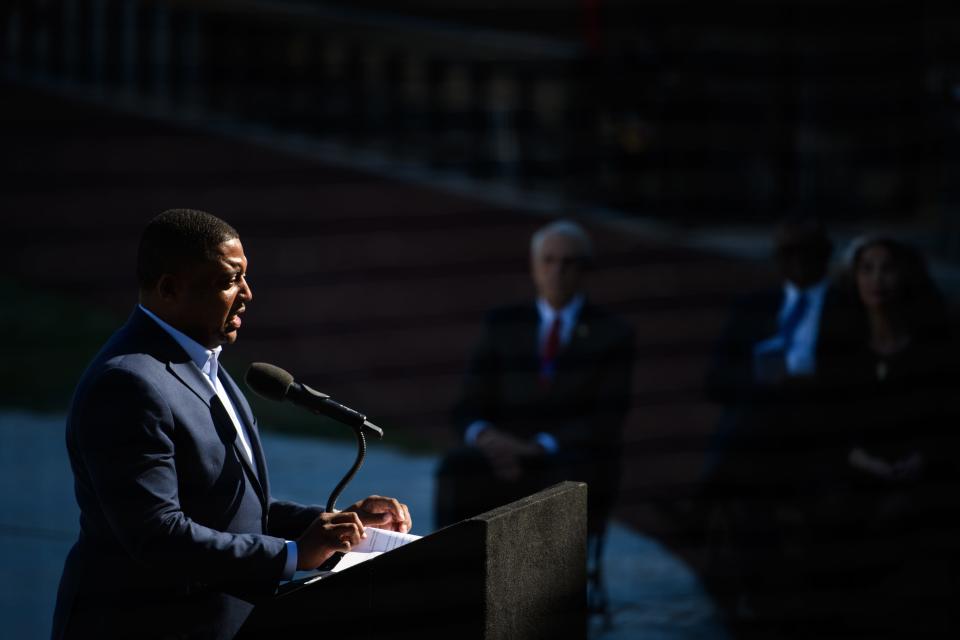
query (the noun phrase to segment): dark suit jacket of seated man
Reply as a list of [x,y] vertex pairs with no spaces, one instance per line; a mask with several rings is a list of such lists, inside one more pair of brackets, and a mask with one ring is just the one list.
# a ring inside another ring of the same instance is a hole
[[95,358],[78,384],[68,417],[66,439],[80,512],[80,535],[65,561],[54,619],[53,638],[233,638],[259,598],[273,593],[281,580],[297,570],[316,567],[336,551],[345,551],[358,542],[365,524],[406,531],[411,521],[405,506],[390,498],[370,497],[337,514],[271,498],[267,468],[253,414],[239,387],[217,361],[221,345],[234,342],[252,293],[246,279],[246,260],[236,232],[216,217],[192,210],[171,210],[155,218],[143,233],[138,260],[141,304]]
[[828,410],[821,383],[821,367],[850,331],[850,300],[829,281],[828,270],[832,244],[823,225],[814,219],[793,218],[782,221],[775,235],[775,258],[782,286],[752,293],[735,302],[706,374],[706,396],[724,407],[714,435],[703,476],[705,496],[717,496],[744,491],[780,491],[785,483],[806,492],[817,465],[813,456],[834,436],[825,431],[824,412]]
[[[579,226],[565,220],[541,228],[531,243],[531,269],[539,300],[496,309],[486,316],[481,337],[468,365],[461,399],[454,411],[454,423],[466,445],[449,453],[439,466],[437,482],[437,525],[444,526],[527,495],[564,479],[588,481],[591,531],[601,530],[618,486],[622,423],[630,405],[630,387],[634,342],[631,327],[592,303],[582,293],[583,270],[592,253],[589,238]],[[560,318],[557,337],[550,338],[555,318]]]

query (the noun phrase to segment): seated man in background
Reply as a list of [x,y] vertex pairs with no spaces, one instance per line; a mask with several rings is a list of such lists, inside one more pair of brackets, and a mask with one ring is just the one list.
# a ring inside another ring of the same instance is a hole
[[602,533],[619,480],[622,423],[630,405],[630,384],[634,345],[632,328],[588,301],[583,288],[586,271],[593,256],[591,239],[577,223],[559,220],[538,230],[531,239],[531,267],[537,300],[492,310],[486,317],[480,340],[469,362],[461,398],[454,411],[454,423],[466,445],[448,454],[439,466],[437,481],[437,525],[445,526],[535,492],[562,480],[586,481],[589,486],[589,533]]
[[769,580],[787,575],[780,563],[784,515],[815,498],[821,486],[816,460],[831,438],[823,429],[820,374],[823,360],[844,333],[849,320],[847,300],[827,278],[832,244],[823,226],[812,218],[789,218],[779,225],[774,240],[774,257],[782,284],[745,296],[735,303],[707,374],[706,387],[708,397],[724,407],[711,445],[703,480],[704,516],[711,521],[709,537],[729,541],[733,546],[724,557],[735,558],[736,567],[723,569],[717,573],[737,576],[731,591],[754,594],[770,592]]

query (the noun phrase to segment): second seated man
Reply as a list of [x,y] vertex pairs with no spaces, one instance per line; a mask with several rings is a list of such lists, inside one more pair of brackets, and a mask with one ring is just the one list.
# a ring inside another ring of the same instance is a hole
[[622,422],[629,408],[634,342],[633,331],[627,324],[591,302],[585,292],[585,280],[593,255],[592,241],[583,228],[573,221],[557,220],[533,234],[530,245],[531,271],[537,299],[492,310],[485,318],[481,337],[470,359],[460,400],[454,410],[454,424],[463,437],[463,446],[446,455],[437,472],[437,526],[445,526],[525,496],[562,480],[587,481],[589,488],[589,528],[592,534],[602,531],[619,483]]

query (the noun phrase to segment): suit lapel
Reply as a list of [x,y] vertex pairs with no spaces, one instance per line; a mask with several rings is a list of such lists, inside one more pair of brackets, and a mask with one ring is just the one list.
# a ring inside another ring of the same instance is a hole
[[257,486],[265,505],[269,494],[266,465],[254,417],[248,403],[239,388],[223,366],[219,366],[218,376],[221,383],[232,401],[238,416],[244,427],[254,458],[255,468],[249,465],[246,456],[241,450],[240,442],[235,442],[235,446],[248,469],[253,475]]
[[185,358],[181,361],[170,361],[168,364],[168,370],[193,392],[209,407],[211,403],[211,398],[214,394],[210,386],[209,382],[204,379],[204,375],[191,360]]
[[577,316],[576,323],[571,332],[569,341],[560,351],[558,355],[558,367],[561,367],[564,360],[568,360],[574,358],[577,354],[582,352],[590,344],[592,332],[592,324],[588,304],[585,302]]
[[535,304],[526,307],[523,314],[518,317],[509,342],[509,349],[506,353],[508,369],[517,372],[522,372],[534,381],[538,379],[541,365],[541,348],[539,332],[540,326],[540,314]]
[[522,354],[535,364],[535,369],[539,372],[542,345],[540,343],[540,337],[539,333],[541,320],[539,311],[535,304],[527,309],[527,315],[524,322],[521,323],[521,333],[517,351],[518,354]]
[[769,314],[766,314],[771,324],[766,328],[774,334],[780,331],[780,313],[786,303],[786,291],[782,290],[776,295],[771,297]]

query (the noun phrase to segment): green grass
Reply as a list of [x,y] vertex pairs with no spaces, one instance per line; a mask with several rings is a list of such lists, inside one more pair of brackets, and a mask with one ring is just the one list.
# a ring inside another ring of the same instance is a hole
[[42,411],[62,411],[67,407],[75,385],[87,364],[122,319],[86,303],[77,296],[69,296],[42,291],[0,278],[0,294],[4,302],[0,310],[0,334],[4,339],[3,356],[0,360],[0,406]]

